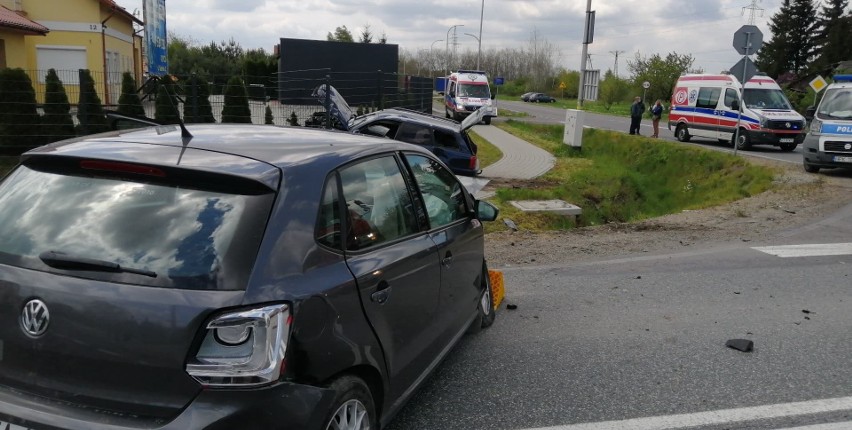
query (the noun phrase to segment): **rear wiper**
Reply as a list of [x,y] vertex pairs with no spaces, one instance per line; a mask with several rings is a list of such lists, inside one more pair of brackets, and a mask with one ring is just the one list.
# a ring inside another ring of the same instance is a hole
[[39,257],[45,264],[55,268],[67,270],[81,270],[96,271],[116,273],[128,273],[137,274],[150,277],[157,277],[156,273],[152,271],[123,267],[116,263],[107,261],[73,256],[63,253],[55,251],[47,251],[40,254]]

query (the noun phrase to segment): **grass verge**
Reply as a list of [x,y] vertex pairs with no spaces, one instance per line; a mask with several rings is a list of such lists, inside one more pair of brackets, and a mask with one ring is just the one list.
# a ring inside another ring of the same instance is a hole
[[503,157],[503,153],[498,148],[476,133],[471,130],[467,132],[469,136],[477,146],[477,157],[480,164],[480,168],[484,168],[498,161]]
[[[616,222],[630,222],[691,209],[710,207],[760,193],[771,188],[776,171],[769,167],[753,165],[742,158],[722,153],[660,140],[625,135],[621,133],[592,129],[585,129],[582,150],[578,151],[562,144],[563,130],[561,125],[532,124],[510,120],[496,125],[501,128],[552,153],[557,158],[554,168],[543,176],[527,182],[496,183],[496,196],[490,199],[499,206],[503,217],[508,217],[525,230],[554,230]],[[546,200],[560,199],[581,207],[584,213],[575,221],[570,217],[541,213],[523,213],[509,204],[510,200]],[[501,223],[489,223],[489,232],[507,228]]]

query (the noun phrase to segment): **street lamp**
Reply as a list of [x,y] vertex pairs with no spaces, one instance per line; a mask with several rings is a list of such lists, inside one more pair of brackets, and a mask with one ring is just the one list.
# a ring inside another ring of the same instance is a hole
[[482,0],[481,7],[480,25],[479,32],[479,37],[477,38],[478,44],[477,66],[477,70],[480,70],[481,47],[482,30],[484,11],[484,1],[486,0]]
[[451,58],[449,55],[449,35],[450,31],[451,31],[458,27],[465,26],[463,25],[453,25],[448,29],[446,42],[447,62],[447,70],[449,74],[451,72],[450,67]]
[[434,44],[438,42],[443,41],[443,39],[438,39],[440,40],[436,40],[431,44],[430,49],[430,78],[432,75],[432,73],[434,69],[434,65],[433,61],[435,60],[433,53]]
[[477,58],[477,64],[476,69],[479,70],[480,68],[480,61],[481,47],[481,43],[480,38],[473,34],[469,33],[464,34],[472,37],[476,39],[479,45],[479,48]]

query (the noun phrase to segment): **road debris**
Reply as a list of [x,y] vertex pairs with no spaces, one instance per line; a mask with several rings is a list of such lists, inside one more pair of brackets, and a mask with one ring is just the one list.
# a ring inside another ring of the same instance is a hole
[[753,341],[745,339],[731,339],[726,342],[726,346],[743,352],[753,352]]

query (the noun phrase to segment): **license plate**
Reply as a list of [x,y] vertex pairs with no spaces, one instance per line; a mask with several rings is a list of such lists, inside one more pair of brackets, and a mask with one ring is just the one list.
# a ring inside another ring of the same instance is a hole
[[794,139],[792,138],[781,138],[780,141],[780,143],[793,143],[794,141]]
[[852,163],[852,156],[834,156],[834,159],[832,159],[836,162],[848,163]]

